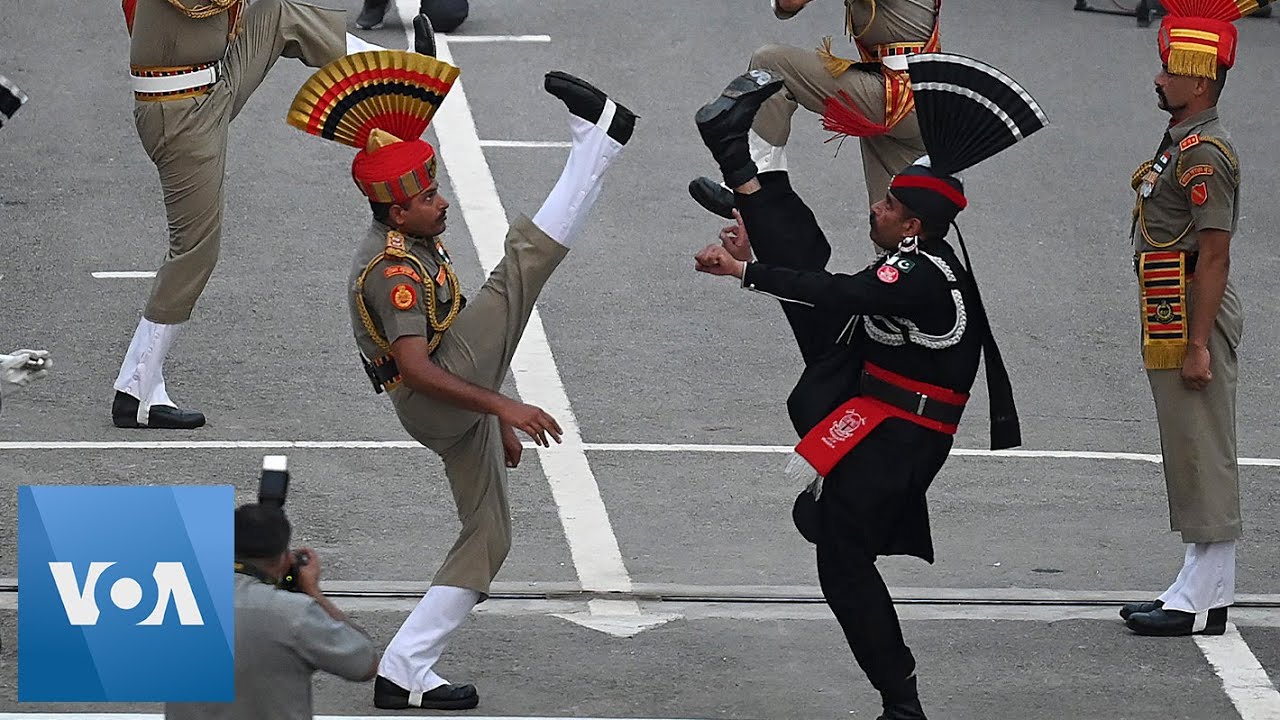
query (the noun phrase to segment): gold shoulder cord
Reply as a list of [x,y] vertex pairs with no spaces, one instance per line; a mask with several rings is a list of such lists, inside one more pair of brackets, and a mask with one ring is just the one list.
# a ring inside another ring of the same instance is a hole
[[186,7],[181,0],[166,0],[177,10],[188,17],[194,19],[205,19],[227,11],[245,0],[209,0],[208,4],[200,5],[190,8]]
[[460,283],[448,262],[441,265],[445,271],[451,294],[450,309],[443,321],[438,316],[434,294],[434,281],[426,267],[419,259],[408,252],[391,247],[389,242],[389,246],[370,261],[357,279],[355,292],[357,309],[364,327],[377,346],[387,355],[392,355],[391,346],[378,331],[367,308],[363,295],[364,282],[366,277],[378,263],[387,258],[406,260],[415,265],[420,277],[425,278],[423,285],[430,285],[432,297],[423,299],[427,309],[426,314],[431,327],[435,332],[428,344],[428,353],[434,352],[442,339],[444,333],[454,322],[460,310],[460,300],[461,294]]
[[856,32],[853,14],[853,9],[851,4],[846,4],[846,33],[851,40],[860,40],[869,30],[874,24],[876,18],[877,8],[876,0],[868,0],[871,8],[871,15],[866,25],[860,34]]

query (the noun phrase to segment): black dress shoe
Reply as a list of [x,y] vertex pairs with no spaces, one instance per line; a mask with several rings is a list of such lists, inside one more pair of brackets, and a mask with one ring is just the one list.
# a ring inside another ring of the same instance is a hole
[[1158,600],[1125,604],[1120,610],[1120,616],[1126,620],[1132,615],[1138,613],[1146,613],[1163,607],[1163,602]]
[[[565,103],[570,113],[592,124],[597,124],[603,114],[608,96],[584,80],[560,71],[551,71],[546,74],[544,84],[545,90]],[[610,138],[622,145],[626,145],[633,133],[637,117],[631,110],[615,102],[616,110],[607,132]]]
[[720,167],[727,186],[732,189],[740,186],[756,175],[757,169],[750,156],[747,134],[762,103],[783,87],[783,78],[763,69],[755,69],[735,78],[718,97],[698,110],[695,120],[704,143]]
[[388,7],[390,0],[364,0],[363,7],[356,20],[356,26],[361,29],[374,29],[381,25]]
[[1126,620],[1126,625],[1138,635],[1169,637],[1198,634],[1211,635],[1223,635],[1225,631],[1228,612],[1226,607],[1209,610],[1206,625],[1201,631],[1194,628],[1195,614],[1191,613],[1160,608],[1144,613],[1135,613]]
[[416,53],[435,58],[437,49],[434,29],[428,16],[420,13],[413,19],[412,23],[414,30],[414,49]]
[[420,698],[411,698],[409,691],[404,689],[382,676],[377,676],[374,688],[374,705],[380,709],[403,709],[418,708],[442,710],[462,710],[475,708],[479,701],[477,689],[471,684],[459,685],[447,684],[421,694]]
[[901,687],[895,689],[891,692],[881,692],[883,712],[876,720],[927,720],[920,702],[917,691],[917,678],[913,676],[905,681]]
[[688,190],[692,198],[705,209],[726,219],[734,220],[733,211],[735,207],[733,192],[708,177],[700,177],[690,182]]
[[186,429],[196,429],[206,424],[205,416],[201,413],[193,411],[186,411],[167,406],[153,406],[149,409],[147,424],[142,424],[137,421],[139,400],[123,392],[117,391],[113,400],[112,411],[113,424],[119,428]]

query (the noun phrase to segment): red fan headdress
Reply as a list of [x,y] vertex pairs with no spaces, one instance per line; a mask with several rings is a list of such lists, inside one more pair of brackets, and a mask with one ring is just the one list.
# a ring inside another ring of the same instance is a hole
[[1173,74],[1216,79],[1218,65],[1231,69],[1235,62],[1237,37],[1234,21],[1270,4],[1272,0],[1160,0],[1167,12],[1160,29],[1158,40],[1160,55],[1169,72]]
[[431,57],[406,51],[380,50],[347,55],[316,71],[298,92],[288,112],[287,123],[308,133],[360,149],[352,164],[353,180],[367,198],[380,203],[405,202],[431,185],[436,173],[435,150],[421,136],[460,73],[458,68]]

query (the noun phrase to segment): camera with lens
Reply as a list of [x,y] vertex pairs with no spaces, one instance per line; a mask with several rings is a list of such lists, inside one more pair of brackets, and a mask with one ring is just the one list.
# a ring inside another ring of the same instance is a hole
[[[287,455],[264,456],[258,496],[258,502],[262,505],[283,508],[287,495],[290,476],[287,467]],[[281,589],[298,592],[298,580],[300,567],[307,564],[308,558],[306,554],[300,551],[292,551],[292,564],[277,584]]]

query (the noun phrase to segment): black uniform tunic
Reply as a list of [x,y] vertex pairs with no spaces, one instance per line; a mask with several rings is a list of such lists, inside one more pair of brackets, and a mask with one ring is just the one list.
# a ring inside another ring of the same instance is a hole
[[[972,388],[984,346],[988,356],[988,385],[998,409],[993,411],[993,433],[1006,448],[1017,429],[1012,398],[973,278],[945,240],[922,241],[914,253],[892,253],[854,275],[830,274],[824,269],[832,250],[809,208],[791,188],[786,173],[764,173],[760,192],[735,196],[757,259],[745,269],[743,286],[779,298],[805,360],[805,369],[787,402],[791,421],[801,437],[847,400],[860,394],[860,378],[866,362],[910,378],[966,394]],[[826,477],[818,501],[807,491],[797,501],[797,525],[816,546],[819,577],[825,596],[842,627],[857,660],[875,687],[890,696],[903,691],[916,662],[903,640],[890,595],[874,564],[878,555],[906,554],[934,561],[925,494],[952,447],[952,436],[901,419],[889,417],[849,452]]]

